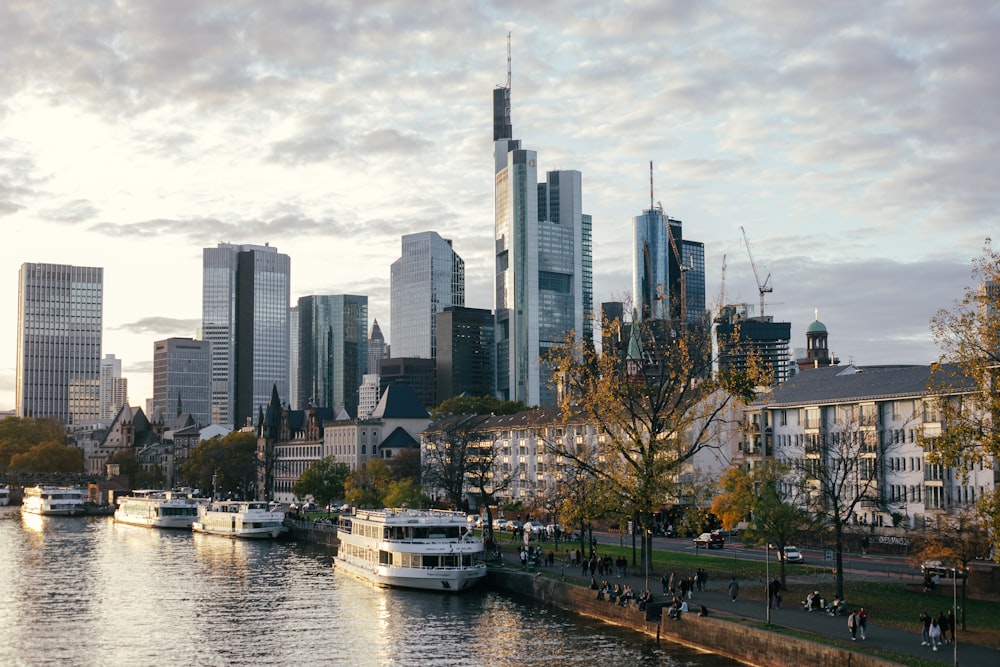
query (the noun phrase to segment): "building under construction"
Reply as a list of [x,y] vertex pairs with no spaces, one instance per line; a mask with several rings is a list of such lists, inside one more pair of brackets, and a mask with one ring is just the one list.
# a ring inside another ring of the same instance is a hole
[[750,358],[755,356],[762,365],[770,370],[772,387],[787,380],[790,375],[790,322],[773,322],[773,316],[749,316],[750,306],[746,304],[731,304],[723,307],[716,321],[715,332],[720,372],[746,372]]

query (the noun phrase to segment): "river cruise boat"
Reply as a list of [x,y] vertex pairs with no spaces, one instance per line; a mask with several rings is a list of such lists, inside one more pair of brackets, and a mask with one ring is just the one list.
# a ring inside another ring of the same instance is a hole
[[4,485],[0,485],[0,506],[7,506],[10,502],[10,490],[9,486]]
[[71,516],[84,515],[85,509],[86,491],[72,487],[44,486],[24,488],[21,510],[24,513],[51,516]]
[[475,536],[468,524],[465,513],[437,510],[388,509],[377,510],[356,509],[352,515],[341,515],[338,526],[339,545],[333,567],[380,586],[451,592],[459,592],[473,587],[485,577],[487,569],[481,559],[484,549],[482,539]]
[[276,539],[283,530],[284,513],[269,511],[268,503],[263,501],[214,501],[199,507],[197,519],[192,523],[192,531],[236,538],[257,539]]
[[119,498],[114,515],[115,522],[139,526],[171,529],[190,530],[198,515],[198,507],[208,504],[209,500],[170,491],[154,490],[137,490],[132,495]]

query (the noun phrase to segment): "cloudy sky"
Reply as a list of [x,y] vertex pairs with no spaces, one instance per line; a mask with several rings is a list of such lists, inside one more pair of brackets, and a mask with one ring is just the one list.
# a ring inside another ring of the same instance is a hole
[[577,169],[583,173],[584,207],[594,218],[595,301],[620,300],[630,290],[631,217],[650,205],[649,162],[655,162],[655,199],[684,225],[685,237],[705,242],[708,302],[729,301],[759,302],[741,226],[746,229],[761,278],[772,276],[767,312],[792,323],[793,346],[800,346],[817,307],[836,355],[860,364],[928,363],[937,357],[927,320],[961,296],[986,236],[1000,231],[1000,59],[1000,6],[994,2],[840,2],[537,1],[106,1],[7,0],[0,5],[0,308],[7,314],[0,341],[0,409],[14,408],[18,268],[26,261],[105,267],[104,350],[123,360],[133,405],[150,396],[153,340],[197,334],[201,313],[201,250],[219,242],[271,244],[292,258],[292,297],[328,293],[364,294],[389,340],[388,267],[399,255],[401,234],[433,230],[450,239],[466,262],[467,306],[493,308],[491,90],[507,78],[507,34],[511,33],[513,134],[538,153],[540,170]]

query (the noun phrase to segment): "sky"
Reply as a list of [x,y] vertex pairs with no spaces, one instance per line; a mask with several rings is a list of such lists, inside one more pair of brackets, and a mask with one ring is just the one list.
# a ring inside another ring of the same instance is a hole
[[971,283],[971,262],[1000,228],[1000,3],[769,0],[754,3],[675,0],[396,1],[7,0],[0,4],[0,308],[0,410],[14,409],[18,270],[25,261],[104,267],[104,352],[122,360],[132,406],[151,396],[153,341],[199,334],[203,248],[225,243],[269,244],[291,257],[291,299],[313,294],[364,294],[390,345],[389,272],[404,234],[436,230],[466,262],[466,306],[493,309],[493,223],[492,90],[508,80],[507,39],[510,34],[513,135],[538,154],[539,172],[570,168],[583,173],[583,209],[594,218],[594,302],[626,300],[631,290],[631,218],[650,206],[650,165],[653,161],[653,198],[683,223],[684,237],[705,243],[707,300],[759,304],[758,281],[771,280],[764,313],[792,323],[792,346],[805,347],[805,328],[817,317],[829,328],[829,347],[842,361],[865,365],[933,362],[939,354],[928,328],[935,311],[953,307]]

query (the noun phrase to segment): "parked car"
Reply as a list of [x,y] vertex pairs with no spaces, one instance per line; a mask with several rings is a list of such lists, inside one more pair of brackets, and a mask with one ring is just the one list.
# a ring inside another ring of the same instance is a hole
[[[936,575],[949,578],[954,577],[955,569],[941,560],[929,560],[923,562],[921,566],[921,570],[924,575]],[[960,569],[958,573],[959,577],[965,577],[966,573]]]
[[502,531],[506,529],[507,520],[501,518],[493,519],[493,531]]
[[779,562],[796,563],[804,563],[804,557],[797,547],[793,546],[786,546],[783,551],[778,551],[777,557]]
[[566,532],[564,528],[559,524],[550,524],[545,527],[545,531],[548,538],[554,538],[557,532],[561,536],[566,536]]
[[466,520],[470,527],[476,528],[481,526],[482,520],[480,514],[470,514],[466,516]]
[[721,532],[717,531],[707,532],[701,534],[693,540],[695,548],[703,547],[702,548],[710,549],[714,547],[720,549],[724,547],[725,539]]
[[545,531],[545,526],[539,522],[535,521],[527,521],[523,526],[524,532],[529,532],[534,535],[539,535]]
[[505,530],[509,532],[518,532],[523,526],[522,522],[516,520],[512,520],[506,522]]

